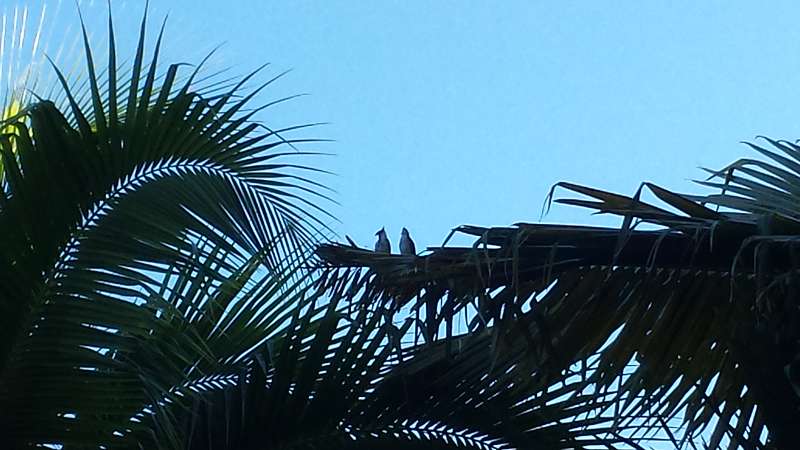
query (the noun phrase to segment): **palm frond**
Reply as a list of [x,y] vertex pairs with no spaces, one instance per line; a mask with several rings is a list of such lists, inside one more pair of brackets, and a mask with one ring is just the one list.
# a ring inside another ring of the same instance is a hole
[[[85,29],[84,40],[88,79],[84,92],[75,92],[66,75],[53,65],[71,111],[65,114],[54,102],[42,98],[1,123],[0,148],[3,175],[0,193],[0,286],[0,408],[4,439],[16,446],[56,443],[80,446],[112,445],[116,441],[133,443],[158,429],[165,445],[180,443],[167,405],[186,406],[192,386],[210,386],[241,372],[246,354],[280,329],[313,276],[303,269],[311,245],[325,232],[322,185],[313,179],[318,170],[289,161],[304,156],[281,148],[310,139],[288,139],[253,123],[254,112],[244,110],[259,90],[243,93],[241,81],[223,94],[208,98],[192,89],[195,73],[184,79],[179,74],[179,65],[171,65],[163,78],[156,73],[161,33],[149,63],[145,63],[145,20],[128,82],[120,82],[110,16],[109,67],[98,72]],[[159,416],[157,426],[143,425],[146,417]]]
[[[797,303],[793,300],[797,282],[798,217],[791,192],[800,188],[799,148],[792,143],[768,141],[789,157],[753,146],[772,161],[742,159],[721,171],[711,171],[722,182],[702,184],[723,189],[719,194],[692,196],[675,193],[646,182],[633,198],[569,183],[555,185],[591,199],[568,198],[555,201],[624,217],[622,228],[529,224],[490,228],[463,226],[456,231],[477,237],[473,247],[437,247],[420,257],[381,255],[347,245],[322,244],[316,252],[330,272],[360,269],[371,282],[347,300],[356,305],[391,305],[392,311],[419,317],[415,333],[431,345],[451,342],[458,334],[519,329],[526,344],[517,361],[537,366],[548,380],[569,380],[574,366],[597,354],[596,366],[575,393],[589,388],[600,395],[617,386],[617,394],[602,398],[614,405],[617,426],[634,426],[644,434],[620,433],[642,445],[668,421],[679,420],[684,426],[672,435],[681,447],[705,435],[710,449],[729,445],[755,449],[765,446],[761,433],[768,432],[770,444],[779,448],[793,442],[791,424],[799,421],[800,398],[793,365],[800,353]],[[654,206],[641,199],[642,188],[648,188],[666,207]],[[644,221],[656,229],[637,230]],[[499,343],[504,332],[494,332]]]
[[208,393],[184,426],[192,431],[191,448],[260,448],[264,446],[292,449],[335,448],[465,448],[484,449],[531,448],[572,448],[595,445],[610,445],[629,441],[618,433],[627,427],[613,424],[614,418],[600,414],[609,402],[575,391],[582,383],[578,377],[561,386],[552,386],[535,367],[520,361],[518,352],[525,352],[526,343],[514,329],[502,340],[509,345],[494,346],[492,333],[461,337],[429,346],[410,346],[400,343],[414,322],[408,318],[395,325],[388,310],[363,307],[348,310],[348,291],[365,287],[369,280],[351,271],[348,284],[341,281],[348,275],[319,279],[314,292],[305,300],[308,313],[298,313],[284,334],[265,345],[236,385]]

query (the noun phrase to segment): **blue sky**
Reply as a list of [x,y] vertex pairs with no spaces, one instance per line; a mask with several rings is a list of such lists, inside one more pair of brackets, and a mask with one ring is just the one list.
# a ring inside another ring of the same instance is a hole
[[[717,168],[739,157],[754,155],[738,142],[760,134],[789,139],[800,137],[796,114],[800,61],[800,6],[792,2],[671,2],[662,4],[635,2],[444,2],[237,1],[224,7],[219,1],[152,0],[151,15],[158,19],[169,13],[165,60],[197,61],[214,46],[224,42],[212,66],[241,74],[265,62],[272,63],[261,79],[288,69],[293,70],[263,94],[264,101],[304,92],[310,95],[267,110],[260,118],[272,126],[322,121],[331,123],[304,134],[336,141],[308,148],[337,154],[309,162],[337,173],[322,180],[336,190],[341,206],[330,209],[343,222],[335,229],[371,246],[375,230],[385,225],[395,246],[402,226],[410,228],[419,248],[438,244],[458,224],[505,225],[520,221],[537,221],[550,185],[563,179],[631,195],[644,179],[678,191],[701,190],[688,180],[703,176],[697,166]],[[113,1],[123,51],[139,18],[140,2]],[[556,206],[544,221],[617,224],[572,207]],[[105,2],[83,2],[88,21],[103,15]],[[61,7],[66,23],[74,23],[74,10],[67,1]]]
[[[451,227],[464,223],[495,225],[538,220],[543,200],[553,182],[568,180],[631,194],[643,179],[681,190],[694,189],[688,180],[702,175],[697,165],[716,167],[751,152],[737,142],[762,134],[783,138],[800,138],[794,105],[798,104],[800,40],[797,4],[747,5],[743,2],[673,2],[668,6],[643,6],[641,2],[531,2],[423,2],[240,2],[222,9],[217,2],[154,2],[158,9],[169,10],[175,21],[169,29],[193,36],[206,46],[227,40],[222,52],[225,61],[243,69],[268,60],[277,70],[294,69],[266,95],[307,92],[312,95],[266,113],[278,123],[331,121],[315,133],[337,140],[323,147],[339,156],[323,163],[339,175],[330,183],[339,190],[341,229],[360,242],[371,242],[373,232],[385,224],[395,243],[401,227],[408,226],[420,246],[439,244]],[[574,208],[557,207],[544,220],[606,222]]]

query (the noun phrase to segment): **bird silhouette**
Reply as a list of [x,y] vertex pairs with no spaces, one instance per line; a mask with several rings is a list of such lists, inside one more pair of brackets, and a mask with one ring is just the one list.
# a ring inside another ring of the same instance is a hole
[[382,227],[376,234],[378,237],[378,239],[374,246],[375,252],[386,253],[391,253],[391,246],[385,231]]
[[405,228],[403,228],[401,234],[400,242],[399,245],[400,249],[400,253],[404,255],[416,255],[415,245],[409,234],[408,230]]

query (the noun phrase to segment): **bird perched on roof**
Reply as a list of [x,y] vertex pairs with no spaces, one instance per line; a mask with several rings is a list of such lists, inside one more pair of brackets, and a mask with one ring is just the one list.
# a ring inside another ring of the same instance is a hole
[[386,253],[391,253],[391,246],[385,231],[382,227],[376,234],[378,237],[378,239],[374,246],[375,252]]
[[401,233],[400,244],[399,242],[400,250],[401,255],[416,255],[415,245],[409,234],[408,230],[405,228],[403,228]]

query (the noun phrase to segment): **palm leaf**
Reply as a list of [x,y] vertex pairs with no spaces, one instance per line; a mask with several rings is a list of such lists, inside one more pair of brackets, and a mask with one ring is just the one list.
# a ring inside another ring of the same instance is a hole
[[[796,304],[798,221],[792,193],[798,189],[798,163],[759,147],[755,148],[773,161],[740,160],[722,171],[711,172],[723,182],[701,184],[722,189],[722,193],[699,196],[680,195],[648,183],[643,184],[676,213],[633,198],[564,182],[556,186],[593,198],[555,200],[625,217],[624,229],[537,224],[489,228],[465,226],[456,230],[478,238],[472,248],[438,247],[421,257],[379,255],[347,245],[323,244],[316,251],[330,271],[361,267],[373,274],[370,284],[348,300],[357,305],[393,305],[395,311],[421,317],[414,334],[425,336],[429,345],[448,345],[457,334],[492,332],[498,344],[510,330],[524,330],[516,364],[536,365],[545,379],[569,382],[576,366],[594,357],[594,369],[582,372],[583,381],[571,394],[574,399],[588,389],[610,405],[618,434],[641,445],[665,432],[677,447],[705,438],[709,448],[739,445],[748,448],[791,446],[800,400],[793,363],[799,354]],[[769,142],[794,159],[798,149],[787,143]],[[659,229],[637,230],[632,218],[656,224]],[[679,423],[680,429],[665,428],[664,423]],[[463,316],[464,327],[453,326]],[[762,439],[762,432],[768,432],[768,445]],[[708,208],[718,204],[721,212]]]
[[[183,78],[174,64],[163,79],[156,74],[159,36],[152,59],[145,65],[145,19],[129,81],[119,84],[112,28],[110,33],[109,68],[97,72],[85,29],[84,38],[88,77],[86,91],[75,93],[66,76],[55,67],[71,113],[65,115],[53,102],[41,98],[4,123],[0,144],[3,174],[0,204],[2,291],[0,295],[0,417],[6,442],[15,447],[53,442],[81,447],[149,442],[170,447],[183,441],[177,433],[178,411],[185,411],[195,392],[209,390],[242,371],[245,356],[272,334],[278,333],[312,276],[299,268],[305,263],[309,246],[325,229],[318,203],[320,183],[297,173],[311,172],[307,166],[286,161],[301,155],[280,150],[294,139],[279,138],[254,124],[252,112],[240,113],[255,93],[239,98],[241,83],[213,101],[192,90],[193,75]],[[91,101],[88,106],[80,101],[86,94]]]

